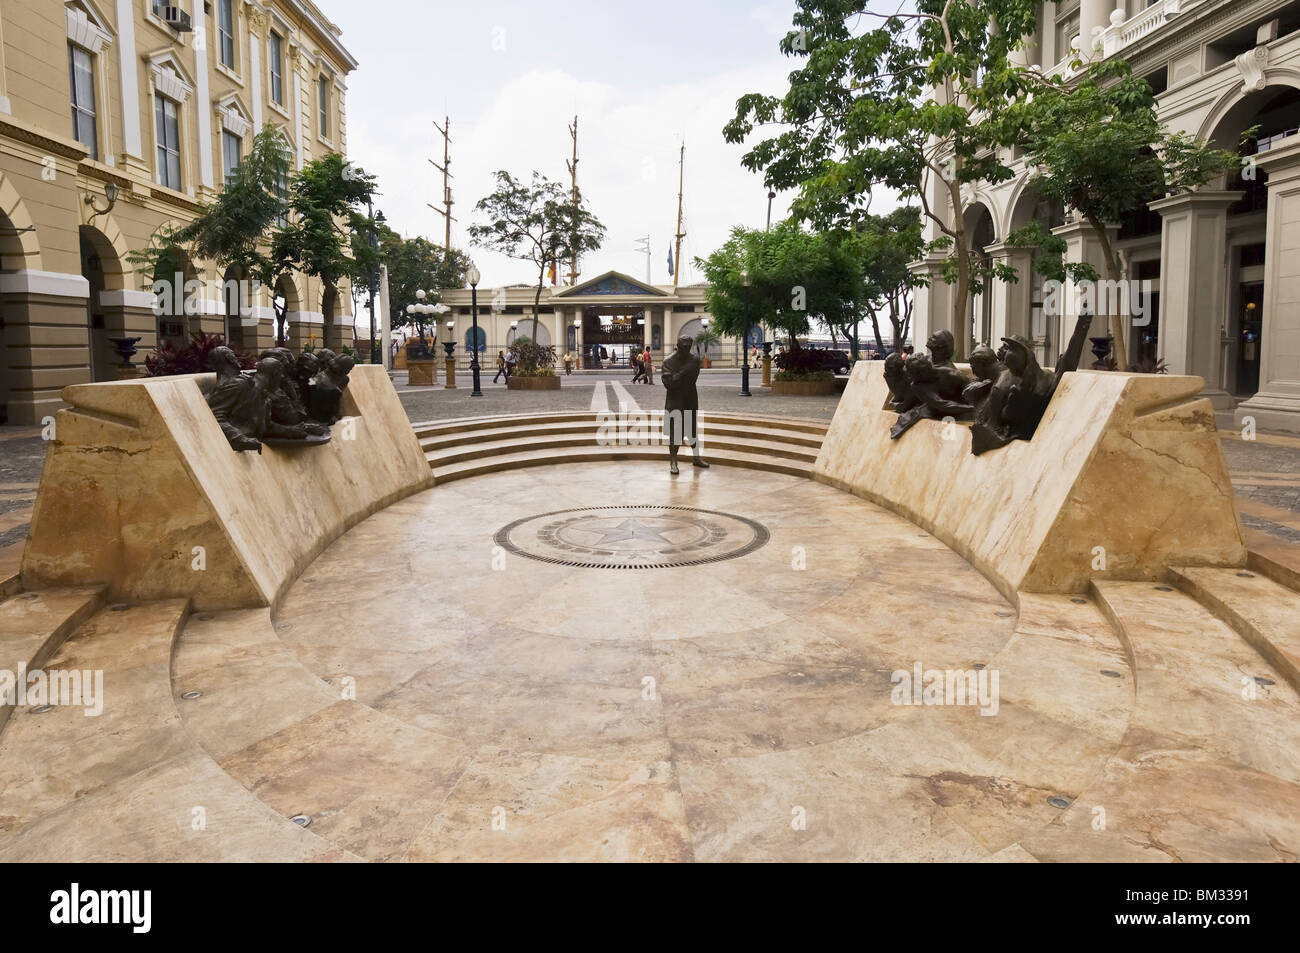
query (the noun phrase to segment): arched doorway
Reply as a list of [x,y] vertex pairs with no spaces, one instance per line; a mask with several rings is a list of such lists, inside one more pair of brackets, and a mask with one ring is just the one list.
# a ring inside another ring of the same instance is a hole
[[[989,271],[992,264],[991,257],[986,249],[995,243],[995,230],[991,212],[983,203],[975,203],[965,210],[965,232],[971,256],[972,270],[972,291],[969,297],[968,313],[970,342],[964,351],[968,354],[977,343],[989,344],[993,320],[993,289]],[[975,291],[976,281],[981,286]]]
[[225,317],[223,334],[227,345],[237,351],[249,349],[247,337],[253,337],[253,346],[256,346],[256,332],[253,326],[251,335],[246,335],[245,315],[251,315],[252,302],[249,298],[249,287],[246,270],[242,266],[236,265],[228,269],[223,277],[222,296]]
[[[8,217],[0,209],[0,274],[16,272],[25,268],[25,256],[19,232]],[[0,295],[0,424],[8,423],[10,391],[12,376],[11,361],[16,355],[16,347],[11,354],[6,327],[6,304]]]
[[[1044,278],[1036,269],[1039,253],[1031,247],[1011,255],[1019,281],[1007,288],[1008,306],[1015,309],[1015,313],[1006,315],[1006,327],[1014,333],[1025,333],[1030,340],[1040,363],[1050,365],[1056,360],[1058,327],[1044,309]],[[1064,207],[1059,203],[1047,201],[1030,188],[1025,188],[1016,200],[1007,224],[1008,235],[1037,222],[1049,231],[1065,224]]]
[[[583,309],[583,367],[596,367],[618,363],[627,365],[633,348],[644,346],[644,321],[647,317],[644,307],[632,305],[592,305]],[[539,339],[543,338],[542,327],[539,322]],[[549,343],[549,333],[545,337],[545,343]]]
[[300,299],[296,288],[289,275],[281,275],[276,284],[274,291],[273,302],[277,325],[274,331],[274,338],[276,346],[285,346],[289,338],[288,319],[289,313],[300,311]]
[[192,332],[198,329],[198,323],[190,312],[196,311],[197,305],[194,295],[198,280],[197,271],[189,257],[183,250],[174,246],[166,248],[158,258],[152,278],[152,288],[158,299],[156,309],[158,317],[158,344],[160,348],[168,343],[182,347],[189,342]]
[[122,264],[112,245],[105,235],[94,227],[82,225],[79,230],[81,273],[89,285],[86,322],[90,379],[95,382],[116,380],[118,360],[116,349],[110,339],[124,334],[120,313],[111,317],[103,302],[103,292],[107,290],[120,290],[124,284]]
[[[1238,399],[1250,398],[1259,388],[1261,354],[1270,343],[1265,338],[1265,295],[1264,272],[1266,257],[1272,250],[1266,248],[1268,188],[1266,172],[1249,160],[1254,156],[1267,152],[1300,131],[1300,90],[1287,86],[1271,86],[1248,95],[1232,106],[1215,125],[1210,138],[1217,147],[1239,151],[1243,158],[1242,166],[1228,179],[1227,189],[1243,191],[1242,198],[1227,209],[1227,312],[1225,322],[1224,389]],[[1242,142],[1243,131],[1256,127],[1253,135]]]
[[[694,339],[705,329],[702,320],[697,318],[686,322],[677,332],[676,338],[687,337]],[[702,351],[696,346],[695,351],[696,355],[706,356],[712,361],[720,361],[722,354],[721,342],[716,340],[711,342]]]

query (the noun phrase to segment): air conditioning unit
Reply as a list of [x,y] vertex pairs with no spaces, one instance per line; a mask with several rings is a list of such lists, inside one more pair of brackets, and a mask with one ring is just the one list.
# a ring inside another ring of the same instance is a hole
[[164,5],[162,9],[163,19],[165,23],[177,32],[192,32],[191,16],[178,6],[174,5]]

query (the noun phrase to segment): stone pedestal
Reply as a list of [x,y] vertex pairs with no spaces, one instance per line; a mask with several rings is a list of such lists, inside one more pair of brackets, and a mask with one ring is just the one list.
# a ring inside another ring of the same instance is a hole
[[1160,580],[1170,566],[1243,566],[1246,550],[1210,401],[1198,397],[1204,382],[1198,377],[1079,371],[1065,375],[1034,437],[974,457],[969,426],[922,419],[897,441],[888,432],[899,416],[885,408],[889,395],[882,362],[859,362],[855,367],[814,466],[814,478],[896,511],[956,550],[1012,600],[1020,592],[1083,592],[1100,579]]
[[1162,215],[1162,240],[1159,356],[1167,362],[1170,374],[1194,374],[1206,379],[1205,396],[1212,400],[1217,410],[1231,410],[1235,405],[1222,380],[1224,337],[1227,318],[1226,253],[1227,208],[1243,194],[1238,191],[1200,191],[1155,201],[1149,207]]
[[445,372],[446,378],[445,389],[456,389],[455,372],[456,374],[455,358],[450,356],[445,359]]
[[1234,417],[1239,427],[1247,416],[1253,418],[1257,428],[1300,433],[1300,256],[1296,253],[1300,245],[1300,137],[1258,156],[1258,165],[1268,173],[1265,282],[1261,337],[1260,385],[1257,394],[1236,407]]
[[772,362],[772,358],[765,355],[762,360],[762,386],[767,387],[772,387],[772,374],[771,370]]

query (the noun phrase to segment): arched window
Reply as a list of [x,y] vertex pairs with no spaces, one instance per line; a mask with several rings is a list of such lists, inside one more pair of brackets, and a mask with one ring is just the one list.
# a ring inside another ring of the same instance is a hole
[[465,346],[468,351],[477,351],[480,353],[486,352],[487,342],[487,337],[485,329],[481,327],[471,327],[466,330],[465,337]]

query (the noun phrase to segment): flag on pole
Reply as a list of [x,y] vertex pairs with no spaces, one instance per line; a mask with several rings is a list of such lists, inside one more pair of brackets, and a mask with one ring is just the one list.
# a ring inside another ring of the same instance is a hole
[[557,268],[556,261],[552,260],[549,267],[549,275],[552,285],[557,285]]
[[669,245],[667,263],[669,277],[674,276],[674,269],[673,250],[671,244]]

